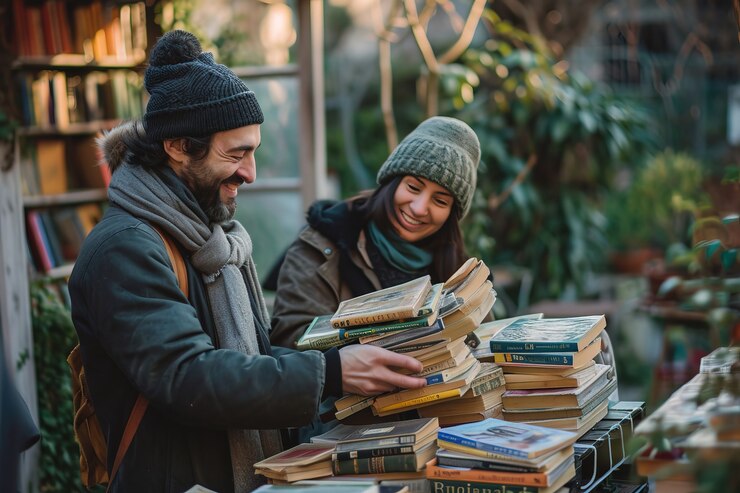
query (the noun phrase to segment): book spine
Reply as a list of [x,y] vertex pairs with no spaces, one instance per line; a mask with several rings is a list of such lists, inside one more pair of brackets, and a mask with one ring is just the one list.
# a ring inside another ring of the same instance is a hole
[[[350,339],[354,339],[367,336],[399,331],[411,328],[419,327],[419,325],[414,323],[402,323],[395,325],[395,324],[383,326],[339,329],[339,337],[345,340]],[[425,326],[427,324],[423,322],[421,326]]]
[[427,477],[434,478],[451,480],[492,483],[500,483],[510,485],[533,486],[547,486],[548,481],[547,474],[541,473],[515,473],[487,470],[483,470],[479,468],[471,469],[446,468],[428,464],[427,469]]
[[415,311],[404,310],[402,311],[392,311],[380,313],[333,319],[331,321],[333,327],[338,328],[343,328],[361,325],[369,325],[402,319],[415,317],[416,313]]
[[376,457],[397,455],[414,453],[414,449],[413,445],[398,445],[400,446],[386,447],[382,447],[365,450],[354,450],[342,452],[334,452],[332,455],[332,461],[344,461],[354,459],[364,459]]
[[407,454],[350,459],[346,460],[336,460],[332,462],[333,470],[335,475],[358,474],[375,474],[391,472],[413,472],[417,470],[416,459],[416,454]]
[[426,404],[454,397],[459,397],[460,393],[459,389],[449,390],[430,394],[411,399],[390,404],[384,407],[376,408],[377,413],[387,413],[393,411],[401,410],[413,406],[417,406],[422,404]]
[[541,488],[530,486],[523,486],[503,484],[492,482],[470,481],[465,481],[446,479],[440,479],[431,477],[430,480],[431,492],[436,493],[456,492],[465,493],[538,493]]
[[578,342],[527,342],[501,341],[501,342],[490,340],[490,346],[491,352],[497,353],[508,352],[522,352],[531,353],[554,352],[575,352],[579,351]]
[[477,384],[471,385],[470,391],[473,396],[479,396],[485,393],[501,387],[505,382],[503,375],[502,375],[493,379],[483,381]]
[[528,454],[520,450],[513,448],[490,444],[446,432],[442,428],[438,432],[438,440],[446,441],[455,444],[472,449],[481,450],[492,453],[510,457],[523,458],[528,458]]
[[340,420],[345,418],[362,410],[371,406],[374,401],[374,398],[368,398],[341,410],[338,410],[335,414],[336,419]]
[[365,450],[392,446],[414,444],[416,440],[416,435],[403,435],[401,436],[349,442],[340,442],[336,444],[335,452],[344,452],[354,450]]
[[532,353],[493,353],[495,363],[510,363],[531,364],[548,365],[573,366],[573,354]]
[[507,465],[499,463],[489,462],[484,460],[470,459],[460,459],[452,457],[446,457],[438,456],[437,461],[440,466],[473,469],[496,471],[502,472],[529,473],[534,469],[524,467],[520,467],[513,465]]
[[321,336],[311,339],[310,337],[305,340],[297,342],[296,347],[297,349],[302,351],[306,350],[315,349],[322,350],[341,345],[344,341],[339,338],[338,334],[328,334],[330,335]]

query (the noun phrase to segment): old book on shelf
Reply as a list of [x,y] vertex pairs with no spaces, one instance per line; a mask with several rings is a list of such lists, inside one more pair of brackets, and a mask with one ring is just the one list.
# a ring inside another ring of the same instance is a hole
[[444,289],[448,292],[454,293],[456,298],[460,298],[465,301],[487,280],[490,274],[490,270],[484,262],[476,258],[469,258],[444,284]]
[[582,350],[596,338],[606,326],[605,315],[576,317],[533,319],[521,319],[514,321],[490,338],[490,344],[491,352],[531,352],[535,353],[552,352],[577,352]]
[[36,154],[37,158],[38,175],[41,194],[46,195],[53,195],[65,193],[68,189],[67,182],[67,174],[65,152],[65,144],[63,140],[59,139],[39,139],[36,143],[37,150]]
[[331,457],[333,461],[340,460],[344,460],[358,458],[367,458],[385,456],[407,454],[412,454],[420,451],[425,448],[430,444],[436,444],[436,433],[428,433],[412,444],[393,445],[368,449],[350,450],[340,452],[334,451]]
[[359,325],[364,325],[388,321],[419,317],[419,311],[431,288],[430,276],[428,275],[399,285],[379,290],[357,297],[342,301],[331,319],[332,325],[336,328],[342,328]]
[[531,459],[551,453],[571,445],[576,441],[576,435],[570,432],[519,423],[513,423],[495,419],[488,419],[480,422],[439,429],[438,440],[444,449],[443,443],[452,443],[460,445],[469,450],[478,450],[515,458]]
[[492,353],[494,362],[502,366],[539,366],[562,367],[579,368],[585,365],[597,355],[601,350],[601,338],[599,337],[592,342],[582,350],[575,352],[526,353],[526,352]]
[[544,409],[556,407],[576,407],[581,406],[607,385],[610,366],[598,364],[596,368],[596,374],[580,386],[573,388],[549,389],[509,390],[504,394],[502,400],[506,410],[519,409]]

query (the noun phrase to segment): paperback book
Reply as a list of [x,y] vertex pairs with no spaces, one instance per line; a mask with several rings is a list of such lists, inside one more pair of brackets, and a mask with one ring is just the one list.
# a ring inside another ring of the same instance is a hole
[[484,421],[440,429],[438,433],[438,441],[454,443],[473,450],[479,450],[516,458],[535,458],[572,445],[576,438],[575,433],[520,423],[513,423],[495,419],[488,419]]
[[341,424],[323,434],[311,438],[312,443],[334,443],[336,452],[342,452],[352,450],[363,450],[393,446],[413,444],[424,439],[427,435],[435,433],[439,426],[437,418],[420,418],[408,420],[364,425],[349,425]]
[[375,291],[361,296],[342,301],[331,319],[334,328],[344,328],[352,326],[373,324],[388,321],[405,319],[418,317],[421,308],[428,294],[432,287],[429,274],[402,284]]
[[606,326],[606,320],[604,315],[579,317],[532,319],[520,319],[509,324],[490,338],[490,348],[492,353],[519,352],[543,353],[556,352],[577,352],[582,350],[596,338]]
[[507,390],[502,399],[506,410],[519,409],[543,409],[559,407],[578,407],[583,405],[607,385],[609,366],[597,364],[595,375],[579,387],[571,388],[561,388],[518,390]]
[[504,353],[493,353],[493,362],[503,366],[527,366],[532,365],[558,367],[565,367],[578,368],[585,365],[597,355],[601,350],[601,339],[597,338],[581,351],[575,352],[526,353],[528,352]]

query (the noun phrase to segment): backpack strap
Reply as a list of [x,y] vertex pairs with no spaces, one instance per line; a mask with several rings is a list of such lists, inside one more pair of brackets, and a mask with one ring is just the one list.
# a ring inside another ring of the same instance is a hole
[[[140,424],[148,405],[148,401],[143,395],[139,394],[128,419],[117,451],[110,475],[107,491],[110,487],[126,452],[132,441]],[[183,257],[174,241],[169,235],[162,231],[159,227],[152,225],[153,229],[157,232],[163,242],[177,279],[178,285],[187,299],[189,293],[189,289],[186,265]]]

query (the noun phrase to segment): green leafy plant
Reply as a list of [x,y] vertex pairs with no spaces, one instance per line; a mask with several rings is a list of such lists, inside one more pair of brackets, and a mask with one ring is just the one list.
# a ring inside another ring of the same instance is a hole
[[605,207],[608,224],[608,237],[613,248],[620,250],[643,247],[652,247],[664,251],[675,243],[687,243],[690,238],[691,227],[696,213],[710,201],[701,187],[704,179],[701,162],[687,154],[668,149],[654,155],[638,168],[628,186],[610,196]]
[[556,62],[531,37],[499,19],[492,10],[483,14],[493,35],[481,49],[469,49],[462,58],[465,66],[474,71],[479,82],[474,98],[455,115],[472,124],[481,141],[483,166],[479,173],[478,192],[466,231],[469,251],[489,262],[527,267],[535,280],[532,293],[533,300],[561,296],[567,288],[582,295],[589,274],[603,267],[607,250],[606,222],[600,206],[611,187],[617,171],[638,162],[651,143],[647,116],[636,107],[615,97],[611,92],[576,73],[570,73],[563,62]]
[[77,340],[69,311],[61,301],[58,294],[46,281],[33,282],[30,290],[34,344],[34,353],[39,409],[39,423],[42,437],[39,469],[40,483],[40,490],[46,492],[84,492],[79,473],[79,449],[74,439],[73,422],[73,407],[70,371],[65,360]]

